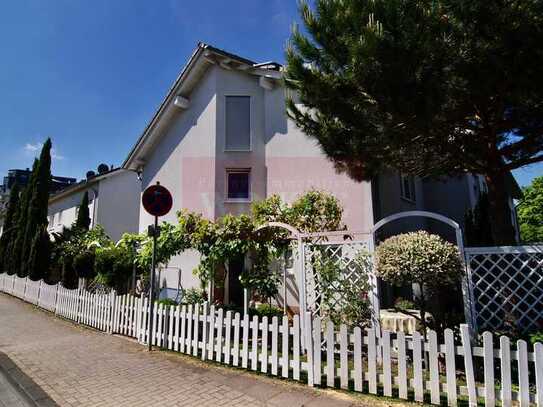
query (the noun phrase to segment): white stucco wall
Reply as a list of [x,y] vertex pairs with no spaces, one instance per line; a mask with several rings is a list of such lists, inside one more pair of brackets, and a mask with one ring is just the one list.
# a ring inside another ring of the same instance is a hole
[[77,217],[77,211],[85,192],[89,193],[89,215],[91,219],[91,227],[95,225],[101,225],[112,240],[117,241],[125,232],[132,233],[138,232],[139,218],[140,183],[135,172],[119,170],[104,178],[79,187],[72,193],[68,193],[61,197],[57,197],[50,201],[48,208],[49,232],[60,232],[65,227],[71,227]]
[[[98,190],[98,184],[90,185],[60,198],[54,198],[56,199],[48,204],[48,213],[49,225],[48,229],[50,233],[55,232],[61,232],[65,228],[70,228],[77,218],[77,209],[80,205],[82,201],[84,193],[92,188],[96,191]],[[89,214],[92,220],[93,209],[94,207],[93,193],[89,191]]]

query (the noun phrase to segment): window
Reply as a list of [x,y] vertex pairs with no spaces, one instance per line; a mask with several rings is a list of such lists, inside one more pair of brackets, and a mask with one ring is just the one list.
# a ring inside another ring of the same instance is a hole
[[251,149],[250,130],[250,96],[226,96],[226,121],[225,126],[226,130],[225,143],[225,150],[238,151],[247,151]]
[[400,175],[401,191],[401,197],[404,199],[414,202],[415,200],[415,188],[414,177],[409,175],[402,174]]
[[227,170],[227,200],[234,201],[246,201],[250,200],[250,170],[246,169],[234,169],[230,170]]

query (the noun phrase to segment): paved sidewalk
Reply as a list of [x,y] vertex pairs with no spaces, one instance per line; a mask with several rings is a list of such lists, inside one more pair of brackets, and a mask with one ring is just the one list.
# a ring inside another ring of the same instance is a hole
[[[302,386],[289,384],[278,380],[258,377],[242,371],[200,363],[187,357],[160,351],[148,353],[143,346],[126,339],[93,331],[62,320],[21,301],[0,293],[0,351],[4,353],[60,406],[265,406],[288,407],[304,406],[311,407],[364,405],[358,400],[346,395],[331,395]],[[371,405],[380,404],[371,399]]]

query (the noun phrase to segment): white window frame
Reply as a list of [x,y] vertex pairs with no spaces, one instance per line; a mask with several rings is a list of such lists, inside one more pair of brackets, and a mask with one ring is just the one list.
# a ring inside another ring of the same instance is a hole
[[[251,168],[227,168],[225,171],[225,203],[252,203],[252,184],[251,186],[252,179],[251,172]],[[229,175],[234,173],[244,173],[248,174],[248,198],[229,198],[229,178],[228,180]]]
[[[414,176],[400,173],[400,195],[402,199],[409,202],[414,203],[416,202],[415,178]],[[404,180],[407,178],[409,187],[409,197],[406,193]]]
[[[224,152],[252,152],[253,142],[253,123],[252,119],[253,109],[253,95],[245,93],[228,93],[223,96],[224,107],[223,111],[224,127]],[[227,148],[227,130],[226,126],[227,120],[227,113],[226,109],[228,97],[249,97],[249,145],[248,149],[231,149]]]

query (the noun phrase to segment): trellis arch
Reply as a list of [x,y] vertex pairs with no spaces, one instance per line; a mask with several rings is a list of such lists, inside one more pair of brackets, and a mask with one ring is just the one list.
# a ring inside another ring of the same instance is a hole
[[[458,248],[461,260],[465,263],[465,254],[462,230],[459,224],[455,221],[443,215],[437,213],[426,211],[405,211],[388,216],[379,221],[372,227],[371,232],[372,237],[370,242],[371,246],[370,250],[373,253],[375,249],[375,233],[385,225],[397,220],[410,217],[420,217],[432,219],[439,221],[453,228],[455,232],[457,246]],[[468,278],[467,275],[463,278],[462,284],[462,288],[464,304],[464,313],[466,320],[470,323],[470,327],[473,327],[472,312],[472,295],[470,295],[470,291]]]

